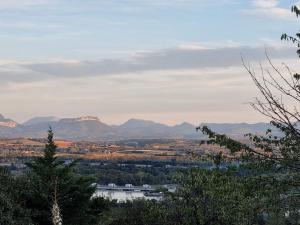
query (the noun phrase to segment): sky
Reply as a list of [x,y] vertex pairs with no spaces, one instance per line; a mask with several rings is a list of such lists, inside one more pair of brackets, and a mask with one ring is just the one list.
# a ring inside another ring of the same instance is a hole
[[204,122],[256,122],[268,120],[250,108],[249,103],[259,94],[242,64],[241,56],[259,72],[259,64],[266,66],[265,50],[277,67],[281,68],[284,61],[293,71],[300,69],[295,47],[291,44],[280,40],[281,33],[295,34],[298,30],[300,21],[290,11],[291,6],[300,2],[291,0],[84,0],[0,0],[0,113],[19,122],[23,122],[35,116],[77,117],[85,115],[93,115],[110,124],[119,124],[131,118],[147,119],[169,124],[177,124],[184,121],[196,124]]

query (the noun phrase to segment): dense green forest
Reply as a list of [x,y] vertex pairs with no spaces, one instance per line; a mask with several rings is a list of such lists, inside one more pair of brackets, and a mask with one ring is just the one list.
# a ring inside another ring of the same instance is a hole
[[92,167],[88,164],[88,165],[81,164],[76,167],[76,171],[81,174],[88,175],[93,175],[96,179],[97,183],[105,185],[109,183],[114,183],[118,185],[132,184],[136,186],[140,186],[144,184],[154,184],[152,185],[161,184],[167,184],[172,183],[172,177],[176,176],[177,170],[175,169],[168,169],[164,167],[156,167],[138,168],[133,165],[125,166],[120,166],[116,163],[109,165],[96,166]]
[[[108,168],[102,167],[91,169],[75,161],[69,164],[56,157],[56,151],[57,147],[54,142],[54,134],[50,128],[44,151],[44,155],[33,160],[27,164],[28,170],[23,174],[16,177],[12,175],[5,168],[0,168],[0,225],[7,225],[182,225],[267,225],[300,224],[300,131],[298,126],[300,119],[299,112],[289,108],[282,101],[281,95],[294,99],[299,104],[300,88],[300,75],[287,72],[287,76],[278,71],[266,53],[271,70],[266,76],[258,77],[250,66],[245,63],[245,69],[249,73],[258,89],[260,96],[251,104],[253,108],[269,118],[271,124],[282,132],[282,137],[273,136],[271,130],[266,131],[266,136],[247,135],[252,142],[252,146],[244,144],[223,135],[218,134],[204,126],[197,129],[210,137],[211,143],[217,144],[229,150],[233,156],[241,163],[237,166],[220,167],[221,163],[227,160],[221,153],[211,156],[215,167],[211,169],[199,168],[192,168],[181,170],[150,168],[137,169],[133,167],[128,167],[121,169],[115,165]],[[166,192],[162,201],[142,200],[120,203],[93,196],[95,189],[94,182],[106,183],[113,182],[120,184],[131,183],[138,185],[146,183],[156,184],[177,182],[178,187],[175,193]],[[300,33],[294,37],[283,34],[282,39],[290,40],[300,46]],[[300,12],[296,6],[291,9],[298,16]]]
[[174,183],[179,174],[183,173],[187,173],[188,168],[195,167],[206,169],[214,167],[213,163],[209,161],[202,161],[198,163],[192,162],[159,161],[140,160],[138,161],[123,160],[117,161],[105,161],[85,160],[81,160],[76,163],[75,170],[78,174],[85,175],[90,175],[96,178],[96,183],[104,185],[111,183],[115,183],[116,185],[120,185],[131,184],[136,186],[140,186],[144,184],[158,185],[165,184],[170,184]]

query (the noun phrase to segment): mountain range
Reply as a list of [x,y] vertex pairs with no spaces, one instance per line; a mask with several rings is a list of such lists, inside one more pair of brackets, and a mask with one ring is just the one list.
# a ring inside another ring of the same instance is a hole
[[[157,123],[149,120],[131,119],[120,125],[109,125],[103,122],[99,118],[92,116],[86,116],[75,118],[62,118],[62,119],[54,117],[36,117],[31,119],[24,123],[19,124],[13,120],[6,118],[0,114],[0,138],[17,138],[21,137],[32,138],[42,138],[46,137],[48,128],[51,126],[57,138],[61,139],[78,140],[114,140],[137,139],[171,139],[175,138],[196,139],[206,137],[200,132],[196,132],[196,126],[186,122],[173,126],[169,126],[161,123]],[[267,129],[271,128],[268,123],[258,123],[254,124],[240,123],[206,123],[211,129],[219,133],[225,134],[236,137],[242,137],[246,133],[264,134]]]

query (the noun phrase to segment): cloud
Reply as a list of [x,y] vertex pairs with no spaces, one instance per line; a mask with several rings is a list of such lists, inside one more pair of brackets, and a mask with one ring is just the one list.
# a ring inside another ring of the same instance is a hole
[[[53,115],[61,117],[74,117],[87,114],[99,115],[104,121],[124,120],[133,117],[145,118],[172,123],[185,120],[197,123],[204,121],[257,121],[258,117],[250,110],[247,104],[257,93],[255,86],[241,64],[240,53],[242,53],[248,62],[265,61],[264,47],[233,46],[212,48],[200,48],[201,44],[182,45],[178,48],[164,49],[159,51],[139,53],[128,59],[109,59],[98,61],[64,61],[33,63],[34,62],[0,61],[0,88],[1,92],[0,103],[5,106],[3,113],[15,118],[26,119],[33,115]],[[268,51],[276,66],[283,61],[293,66],[299,64],[294,49],[278,47],[267,47]],[[254,69],[259,72],[259,66],[255,62]],[[28,110],[19,110],[24,108]]]
[[[159,51],[139,53],[127,59],[105,59],[98,61],[67,61],[45,62],[1,62],[0,73],[1,85],[14,82],[28,82],[53,79],[60,79],[64,78],[69,79],[95,77],[120,76],[132,73],[143,77],[150,74],[154,71],[173,71],[207,69],[217,69],[237,66],[241,66],[241,53],[248,61],[261,61],[265,60],[265,47],[251,47],[236,46],[216,48],[202,48],[194,44],[189,45],[183,45],[176,48],[164,49]],[[295,49],[291,48],[284,48],[266,47],[272,59],[286,59],[295,57]]]
[[254,0],[253,3],[256,7],[261,8],[271,8],[276,7],[279,3],[279,1],[277,0]]
[[[30,83],[11,83],[4,87],[0,87],[2,95],[0,97],[1,104],[6,105],[4,113],[10,115],[12,114],[5,111],[19,112],[23,119],[33,115],[40,115],[62,113],[66,116],[77,116],[87,114],[101,115],[101,118],[114,115],[115,118],[123,115],[124,120],[138,115],[142,118],[152,119],[167,115],[171,117],[176,113],[178,118],[166,118],[166,121],[181,121],[185,118],[191,118],[186,114],[195,113],[193,121],[202,121],[204,114],[208,114],[222,108],[222,114],[226,109],[237,110],[234,103],[246,101],[243,98],[251,93],[248,87],[245,93],[245,87],[249,86],[250,79],[241,68],[233,67],[228,68],[210,69],[197,69],[149,71],[143,72],[143,76],[137,73],[130,73],[108,76],[81,77],[74,79],[65,78],[37,81]],[[16,109],[24,108],[29,109],[25,112]],[[234,93],[242,93],[234,96]]]
[[[119,59],[107,59],[100,61],[93,61],[65,63],[66,62],[42,63],[35,63],[22,65],[27,69],[29,69],[35,72],[42,73],[57,77],[99,76],[107,75],[135,72],[133,73],[140,72],[160,70],[179,70],[186,69],[209,68],[211,67],[216,68],[234,66],[241,66],[241,56],[242,52],[248,59],[260,61],[265,59],[264,51],[264,47],[229,47],[213,49],[202,49],[192,48],[188,48],[179,48],[167,49],[154,52],[145,53],[141,53],[127,60]],[[295,57],[294,50],[287,48],[278,49],[271,47],[272,48],[267,48],[273,58],[282,58]]]
[[125,3],[129,5],[142,6],[162,7],[169,7],[188,6],[200,5],[204,6],[219,5],[236,4],[237,2],[237,0],[200,0],[202,1],[196,0],[147,0],[143,1],[139,0],[126,0]]
[[[111,117],[113,122],[119,117],[125,120],[132,117],[136,117],[172,122],[188,120],[197,124],[203,121],[219,120],[236,121],[244,121],[249,115],[249,107],[244,103],[250,100],[256,94],[255,85],[251,85],[251,79],[240,65],[236,67],[204,68],[193,69],[145,71],[141,73],[126,73],[108,76],[79,77],[75,79],[66,78],[37,81],[30,83],[13,83],[1,88],[0,103],[6,106],[2,113],[15,117],[10,112],[18,113],[17,117],[26,119],[33,115],[51,115],[72,117],[88,114],[99,115],[105,122],[107,117]],[[223,115],[228,112],[228,118]],[[26,111],[19,109],[26,108]]]
[[0,9],[12,9],[28,7],[33,6],[44,5],[50,3],[50,0],[16,0],[0,0]]
[[253,8],[244,10],[241,11],[245,14],[253,16],[257,16],[268,17],[274,19],[274,18],[278,19],[289,20],[295,20],[295,16],[291,12],[289,8],[283,8],[279,6],[279,1],[277,0],[253,0],[252,2]]

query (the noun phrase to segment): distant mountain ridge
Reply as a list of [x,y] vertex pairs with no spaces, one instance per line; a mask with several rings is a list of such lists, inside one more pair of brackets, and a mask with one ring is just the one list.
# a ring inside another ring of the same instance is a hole
[[32,125],[42,123],[50,123],[48,122],[58,121],[59,119],[60,118],[49,116],[51,117],[35,117],[30,119],[24,123],[22,124],[26,126],[27,125]]
[[[15,138],[19,137],[38,138],[45,138],[50,125],[54,131],[57,138],[73,140],[114,140],[137,139],[172,139],[176,138],[195,139],[199,139],[205,137],[201,132],[196,132],[196,126],[186,122],[173,126],[166,125],[148,120],[135,119],[131,119],[120,125],[108,125],[101,121],[98,117],[92,116],[86,116],[75,118],[59,118],[48,116],[50,117],[35,117],[22,124],[18,124],[12,120],[6,118],[0,114],[0,138]],[[249,124],[245,123],[207,123],[206,125],[216,132],[236,137],[242,137],[246,133],[264,134],[267,129],[271,128],[270,124],[264,123]]]

